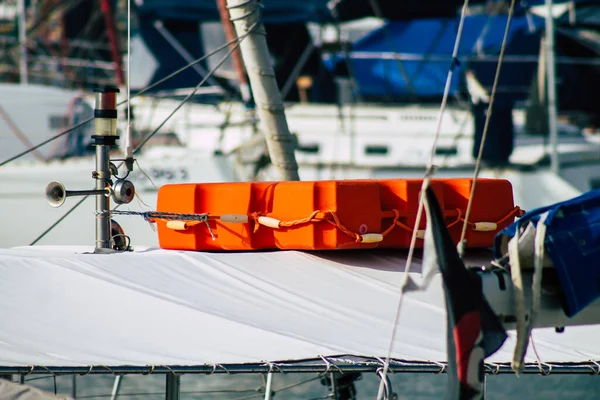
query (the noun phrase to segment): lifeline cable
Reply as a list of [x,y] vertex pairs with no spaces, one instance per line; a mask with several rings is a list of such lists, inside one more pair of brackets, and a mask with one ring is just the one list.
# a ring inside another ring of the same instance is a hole
[[[127,121],[125,143],[125,158],[130,160],[133,158],[132,143],[133,139],[131,129],[131,86],[130,82],[131,76],[131,0],[127,0],[127,74],[126,91],[127,99],[126,97],[127,105]],[[128,173],[132,165],[126,163]]]
[[477,180],[480,170],[483,152],[487,137],[488,130],[491,117],[502,65],[509,34],[514,13],[516,0],[511,0],[504,35],[500,52],[492,89],[484,126],[480,145],[476,162],[472,185],[468,202],[465,214],[465,219],[458,248],[460,257],[463,257],[465,245],[465,240],[468,222],[470,215],[476,187]]
[[[208,58],[223,50],[232,44],[239,42],[246,36],[244,35],[223,45],[208,53],[191,63],[177,70],[165,77],[141,90],[129,98],[132,99],[140,96],[150,90],[172,78],[177,75],[196,64],[203,61]],[[80,127],[94,120],[94,116],[87,119],[48,139],[4,161],[0,163],[0,167],[20,158],[55,140]],[[117,104],[117,106],[121,106],[129,102],[125,100]]]
[[469,0],[465,0],[462,9],[456,38],[452,55],[452,63],[448,72],[442,100],[438,117],[436,131],[429,160],[426,169],[425,177],[423,181],[416,218],[414,226],[417,228],[413,232],[406,264],[403,273],[403,278],[400,289],[400,293],[393,326],[391,338],[383,369],[377,396],[377,400],[381,400],[384,394],[385,388],[384,382],[386,379],[390,360],[397,329],[403,299],[406,287],[409,281],[409,273],[414,253],[417,238],[418,230],[422,216],[425,192],[433,173],[433,160],[437,146],[441,130],[442,118],[447,105],[453,74],[456,67],[460,65],[458,58],[458,51],[462,36],[463,29],[469,3]]
[[257,25],[255,24],[248,29],[248,30],[232,48],[228,52],[208,73],[199,83],[192,92],[187,95],[180,103],[163,121],[156,129],[143,140],[133,152],[135,154],[163,127],[166,123],[197,91],[225,62],[237,49],[240,45],[242,40],[248,36],[254,30]]
[[[433,159],[437,146],[441,125],[443,112],[446,106],[453,70],[458,64],[457,54],[469,0],[466,0],[463,7],[453,54],[453,63],[448,75],[438,121],[438,127],[434,141],[424,181],[422,186],[415,226],[419,226],[422,215],[424,196],[425,190],[433,173]],[[500,54],[492,91],[481,144],[476,165],[475,174],[468,205],[459,246],[459,253],[462,258],[462,253],[461,249],[468,224],[468,218],[472,201],[480,164],[482,153],[486,138],[487,128],[489,124],[489,119],[498,82],[508,35],[516,1],[512,0]],[[387,376],[388,362],[391,355],[402,303],[403,296],[408,280],[410,268],[416,242],[416,229],[412,238],[406,265],[404,271],[404,278],[401,287],[400,299],[399,299],[390,346],[383,371],[383,377]],[[377,399],[381,400],[384,390],[383,379],[380,384]]]
[[33,246],[47,234],[51,231],[69,215],[80,205],[90,196],[88,195],[87,195],[82,198],[72,207],[48,228],[35,239],[30,243],[30,246]]

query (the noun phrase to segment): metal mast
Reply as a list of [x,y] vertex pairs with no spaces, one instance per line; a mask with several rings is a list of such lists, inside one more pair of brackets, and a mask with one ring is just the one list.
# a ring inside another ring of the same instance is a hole
[[299,180],[298,169],[294,151],[295,147],[295,141],[288,127],[280,91],[277,85],[268,50],[265,37],[266,33],[263,25],[260,21],[260,16],[257,0],[227,0],[227,5],[239,38],[245,36],[240,46],[242,57],[246,66],[258,114],[266,140],[271,160],[277,171],[279,180]]

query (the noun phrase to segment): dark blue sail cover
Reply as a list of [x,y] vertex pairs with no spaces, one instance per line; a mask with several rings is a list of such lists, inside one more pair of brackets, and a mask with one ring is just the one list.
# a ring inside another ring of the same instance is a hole
[[564,295],[564,309],[567,316],[571,317],[575,315],[595,300],[600,297],[600,190],[594,190],[570,200],[534,210],[527,213],[516,222],[501,232],[496,238],[496,257],[502,256],[501,243],[505,237],[513,237],[517,229],[524,227],[530,222],[538,223],[541,215],[548,212],[545,224],[547,228],[547,233],[545,241],[545,248],[557,271]]
[[[313,68],[304,69],[301,74],[313,76],[316,83],[311,94],[311,101],[334,102],[337,94],[332,76],[352,75],[358,87],[358,92],[364,101],[389,102],[439,101],[443,92],[457,30],[462,0],[376,0],[388,24],[351,45],[350,59],[351,71],[347,71],[346,55],[317,49],[314,53]],[[154,21],[161,20],[166,28],[194,59],[211,50],[203,42],[211,35],[199,27],[209,22],[221,23],[216,0],[141,0],[135,3],[139,22],[139,33],[159,64],[150,84],[188,64],[155,29]],[[261,0],[262,18],[267,27],[267,38],[274,59],[278,81],[283,84],[306,46],[306,22],[330,22],[360,18],[373,15],[372,2],[364,0]],[[507,53],[514,60],[505,62],[502,70],[496,103],[505,107],[528,96],[537,69],[540,39],[544,32],[544,19],[524,11],[532,6],[543,4],[544,0],[521,0],[510,32]],[[464,94],[463,76],[466,68],[472,71],[484,87],[490,91],[496,69],[497,59],[506,24],[506,15],[492,14],[469,15],[466,21],[459,57],[461,64],[455,71],[450,93],[455,97]],[[561,109],[574,102],[578,105],[569,109],[593,107],[598,85],[594,77],[599,74],[570,65],[559,64],[557,68],[559,97]],[[194,70],[188,70],[154,89],[167,90],[195,86],[200,78]],[[565,49],[574,49],[573,41],[563,42],[563,34],[557,30],[557,54],[565,56]],[[402,60],[403,72],[399,68],[397,60],[379,56],[393,52],[414,55],[416,59]],[[589,17],[583,1],[578,1],[577,18],[587,21]],[[580,37],[594,37],[571,28],[570,35]],[[470,0],[472,5],[486,4],[487,0]],[[514,58],[524,56],[528,61],[515,62]],[[366,54],[367,58],[352,57],[354,53]],[[591,57],[588,53],[571,56]],[[327,4],[336,4],[335,10],[330,9]],[[556,23],[563,25],[564,16]],[[209,65],[201,64],[207,70]]]
[[[436,99],[443,94],[448,71],[452,63],[452,55],[460,18],[453,17],[392,22],[368,35],[352,45],[350,56],[354,75],[361,95],[366,98],[393,98],[398,99],[431,98]],[[466,17],[458,55],[460,65],[456,68],[451,87],[451,93],[455,94],[460,91],[461,71],[466,67],[473,70],[483,85],[490,91],[496,70],[497,58],[486,60],[478,56],[497,56],[500,50],[507,21],[507,15],[493,16],[478,15]],[[508,56],[523,55],[530,56],[530,62],[506,63],[500,77],[500,96],[520,100],[526,96],[533,75],[537,67],[537,57],[539,53],[540,34],[544,26],[543,19],[535,16],[514,17],[511,25],[506,52]],[[331,69],[344,62],[344,54],[339,54],[326,63]],[[410,58],[401,61],[403,70],[399,68],[397,60],[386,56],[392,52],[404,54]]]

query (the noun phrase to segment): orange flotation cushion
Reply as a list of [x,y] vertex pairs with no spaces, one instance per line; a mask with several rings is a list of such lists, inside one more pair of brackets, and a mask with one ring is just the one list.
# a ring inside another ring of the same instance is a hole
[[[159,189],[157,211],[162,212],[209,215],[207,222],[157,220],[160,247],[166,249],[191,250],[233,250],[242,251],[266,249],[326,250],[343,249],[394,248],[409,248],[415,222],[422,179],[390,179],[386,180],[360,180],[277,182],[243,182],[164,185]],[[514,221],[520,210],[514,206],[512,188],[510,181],[494,179],[478,179],[466,236],[466,247],[491,247],[497,233]],[[435,193],[446,216],[447,225],[456,244],[460,239],[466,209],[472,186],[472,179],[432,179],[430,184]],[[426,223],[424,212],[417,237],[422,238]],[[419,238],[416,245],[422,248],[423,242]]]

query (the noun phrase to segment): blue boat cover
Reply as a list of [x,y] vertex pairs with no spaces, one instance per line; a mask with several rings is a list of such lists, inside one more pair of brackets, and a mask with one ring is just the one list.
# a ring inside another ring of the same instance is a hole
[[545,223],[547,230],[545,241],[545,248],[557,271],[564,295],[564,309],[567,316],[571,317],[575,315],[595,300],[600,297],[600,189],[589,192],[570,200],[534,210],[527,213],[516,222],[498,234],[495,247],[496,257],[502,257],[501,244],[503,237],[513,237],[517,229],[523,228],[530,222],[537,223],[540,219],[541,215],[548,212]]
[[[443,94],[446,78],[452,63],[452,55],[458,28],[459,19],[455,17],[391,22],[368,35],[352,45],[350,56],[354,76],[361,96],[368,99],[387,98],[401,99],[428,98],[436,99]],[[477,15],[466,17],[458,58],[460,62],[451,84],[451,94],[459,93],[461,86],[461,74],[457,71],[465,66],[473,70],[484,87],[491,88],[498,61],[493,57],[499,54],[507,21],[506,15],[496,16]],[[539,51],[540,35],[543,31],[544,19],[532,15],[524,17],[515,17],[512,22],[506,50],[507,56],[524,55],[535,61],[524,63],[505,63],[500,78],[499,97],[510,95],[512,101],[520,100],[527,95],[532,77],[537,67],[537,58]],[[393,52],[416,58],[401,60],[403,71],[399,68],[397,59],[381,56]],[[325,63],[332,70],[343,63],[344,55],[340,54]],[[494,56],[488,60],[475,58],[480,55]]]

